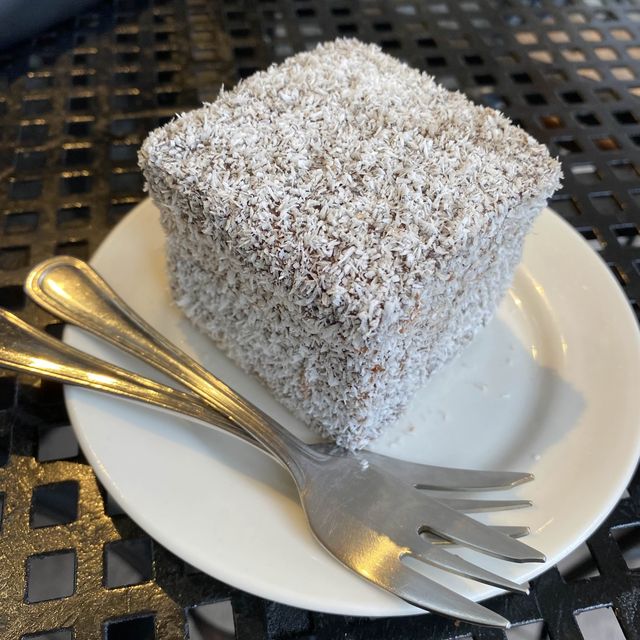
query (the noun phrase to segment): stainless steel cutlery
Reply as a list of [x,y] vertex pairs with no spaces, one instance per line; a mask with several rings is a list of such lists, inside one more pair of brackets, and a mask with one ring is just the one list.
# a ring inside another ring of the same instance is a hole
[[527,532],[520,528],[500,530],[483,525],[461,512],[527,506],[526,501],[482,501],[459,498],[437,499],[416,487],[455,490],[467,489],[506,488],[532,479],[529,474],[460,470],[404,462],[369,452],[354,454],[329,445],[306,445],[207,371],[137,316],[86,263],[67,257],[57,257],[37,266],[28,277],[25,290],[32,299],[55,315],[90,332],[132,354],[184,385],[189,391],[179,391],[109,365],[41,333],[4,311],[0,320],[0,365],[117,394],[185,415],[208,425],[225,429],[265,449],[290,471],[314,537],[339,561],[372,582],[419,607],[479,624],[508,627],[506,619],[446,588],[407,565],[406,557],[482,582],[517,591],[522,588],[447,551],[442,542],[453,542],[513,562],[543,562],[544,555],[510,536]]

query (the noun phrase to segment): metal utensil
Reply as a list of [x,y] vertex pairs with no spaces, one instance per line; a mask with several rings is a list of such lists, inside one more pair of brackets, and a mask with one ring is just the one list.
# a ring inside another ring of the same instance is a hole
[[[520,592],[527,589],[446,552],[440,545],[446,542],[431,535],[420,537],[418,529],[408,531],[396,526],[392,527],[394,538],[380,533],[376,519],[390,507],[375,506],[380,498],[368,497],[362,492],[364,478],[364,489],[372,489],[365,481],[368,477],[366,464],[362,476],[356,476],[356,484],[361,489],[360,494],[348,496],[340,505],[318,513],[317,497],[311,502],[303,503],[318,518],[331,518],[332,528],[343,540],[338,550],[349,560],[356,554],[362,554],[357,565],[358,573],[418,606],[479,624],[504,627],[509,625],[504,618],[415,572],[401,563],[402,556],[409,556],[448,571],[476,580]],[[192,394],[174,389],[111,365],[72,347],[32,327],[7,311],[0,309],[0,366],[117,395],[127,399],[138,400],[162,409],[185,415],[206,425],[226,429],[228,422],[207,404]],[[410,504],[390,503],[395,516],[408,517],[418,505],[414,499]],[[384,491],[383,498],[404,497],[393,484],[377,482],[376,486]],[[353,502],[365,500],[367,505],[364,509]],[[424,495],[410,487],[405,487],[411,494]],[[512,535],[523,531],[502,529]],[[326,536],[326,528],[320,527],[321,534]],[[345,518],[347,523],[336,519]],[[365,535],[367,544],[362,544]]]
[[[66,321],[90,332],[139,358],[189,388],[237,426],[248,432],[285,465],[294,477],[299,490],[312,491],[308,485],[316,475],[322,474],[318,467],[325,464],[333,465],[337,474],[353,472],[362,466],[362,460],[335,446],[330,452],[309,447],[233,390],[150,326],[131,309],[88,264],[71,257],[55,257],[35,267],[27,277],[24,289],[32,299],[50,312]],[[444,537],[491,555],[514,562],[545,561],[541,553],[521,543],[489,530],[475,521],[433,504],[429,511],[428,528]],[[366,458],[374,472],[382,471],[372,458]]]
[[[397,592],[401,588],[392,569],[402,566],[400,558],[407,554],[421,555],[411,545],[411,538],[422,528],[428,528],[447,538],[502,558],[518,561],[542,561],[544,556],[525,545],[500,534],[422,495],[405,495],[407,488],[372,463],[364,469],[359,458],[345,453],[328,455],[308,447],[181,352],[131,311],[87,264],[67,259],[48,262],[35,270],[27,280],[26,290],[35,300],[60,317],[106,338],[182,382],[239,426],[248,430],[288,468],[298,487],[312,530],[325,546],[345,564],[360,573],[369,573],[369,577],[385,588]],[[362,548],[355,552],[352,543],[359,535],[363,535],[362,543],[379,539],[381,533],[394,542],[385,558],[388,565],[373,573],[362,565]],[[399,532],[380,512],[381,505],[395,505],[404,512]],[[406,506],[427,515],[415,520],[408,536],[405,528],[412,517]],[[327,509],[332,517],[345,517],[341,528],[327,527]],[[377,487],[388,500],[370,500]],[[402,597],[419,600],[418,594],[406,592]],[[350,537],[345,535],[351,528],[358,535]],[[334,498],[341,491],[344,495],[338,501]]]

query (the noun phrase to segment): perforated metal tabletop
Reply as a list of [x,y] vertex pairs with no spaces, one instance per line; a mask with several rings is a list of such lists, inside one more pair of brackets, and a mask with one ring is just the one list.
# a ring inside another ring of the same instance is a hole
[[[460,89],[476,101],[502,110],[563,159],[565,184],[550,204],[586,238],[608,265],[639,314],[640,279],[640,2],[585,0],[441,0],[329,0],[116,0],[96,7],[0,55],[0,305],[58,336],[62,327],[24,298],[21,285],[31,265],[56,253],[88,258],[111,228],[143,197],[143,182],[136,165],[136,150],[148,131],[180,112],[215,98],[220,88],[318,42],[343,35],[379,43],[386,51],[432,73],[447,87]],[[474,628],[430,615],[395,619],[356,619],[297,610],[243,593],[198,572],[146,536],[99,487],[72,434],[59,385],[7,374],[0,378],[0,638],[144,640],[149,639],[328,640],[529,639],[569,640],[611,638],[640,639],[640,477],[636,476],[626,495],[583,550],[583,561],[551,570],[533,582],[531,596],[504,596],[488,603],[519,626],[507,632]]]

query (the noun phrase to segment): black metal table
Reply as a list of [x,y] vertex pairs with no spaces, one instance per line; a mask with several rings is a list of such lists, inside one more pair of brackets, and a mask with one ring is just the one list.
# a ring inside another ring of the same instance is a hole
[[[120,0],[104,3],[0,55],[0,305],[57,335],[62,327],[24,298],[21,285],[30,266],[54,253],[89,257],[110,229],[144,196],[135,153],[146,132],[180,112],[215,98],[219,88],[321,40],[350,35],[381,44],[386,51],[436,75],[447,87],[460,89],[480,103],[499,108],[563,158],[565,185],[551,203],[598,251],[640,313],[640,2],[589,0],[439,0],[330,0]],[[495,638],[569,640],[598,637],[581,612],[596,609],[609,619],[608,638],[640,639],[640,575],[637,550],[640,537],[640,479],[637,475],[624,499],[588,542],[585,563],[570,571],[550,570],[534,582],[531,595],[500,597],[489,604],[521,626],[509,632],[476,629],[432,616],[369,620],[304,612],[242,593],[196,571],[146,536],[102,490],[78,448],[68,422],[59,385],[6,374],[0,380],[0,638],[49,640],[132,639],[224,638],[286,640]],[[224,617],[233,613],[233,623],[225,630]]]

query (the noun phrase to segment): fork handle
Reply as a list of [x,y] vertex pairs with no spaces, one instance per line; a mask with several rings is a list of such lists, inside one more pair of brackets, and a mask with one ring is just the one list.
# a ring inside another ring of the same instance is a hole
[[0,366],[63,383],[91,389],[128,399],[142,402],[163,410],[170,411],[212,427],[224,430],[264,451],[260,444],[245,432],[234,425],[193,394],[172,388],[101,360],[69,345],[33,327],[9,312],[0,308]]
[[304,460],[322,460],[325,456],[309,447],[207,370],[163,336],[131,309],[87,263],[69,256],[58,256],[43,262],[32,270],[25,283],[25,290],[34,301],[51,313],[67,322],[90,332],[139,358],[189,388],[235,425],[247,431],[290,470],[298,483],[302,482]]

